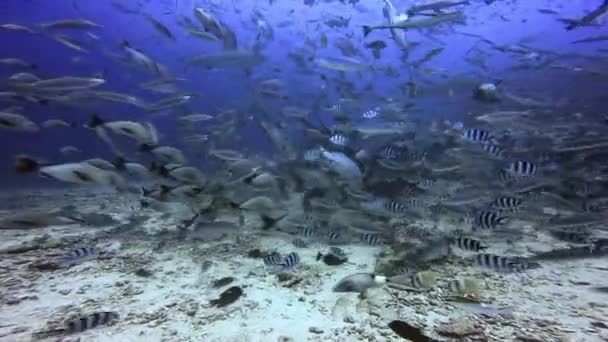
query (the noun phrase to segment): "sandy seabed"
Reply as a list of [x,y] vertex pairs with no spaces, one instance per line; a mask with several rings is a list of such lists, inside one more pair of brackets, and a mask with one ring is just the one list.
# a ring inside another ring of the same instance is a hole
[[[372,272],[383,247],[358,245],[342,245],[350,260],[341,266],[328,266],[316,260],[317,252],[327,250],[327,245],[318,242],[306,248],[295,248],[292,244],[293,237],[285,234],[264,234],[245,225],[238,231],[211,239],[193,240],[177,240],[161,232],[174,230],[176,223],[169,215],[143,213],[134,198],[113,193],[79,189],[63,190],[54,189],[2,194],[0,218],[34,207],[52,209],[71,204],[83,211],[101,212],[111,215],[118,223],[105,227],[62,225],[26,230],[0,230],[0,306],[0,341],[222,341],[404,341],[387,327],[389,322],[398,318],[422,329],[425,334],[439,341],[608,341],[608,294],[592,291],[588,285],[608,286],[608,261],[604,259],[588,259],[549,263],[523,274],[501,274],[451,263],[434,268],[444,281],[459,276],[471,276],[482,280],[482,299],[495,305],[513,307],[513,314],[506,316],[480,316],[444,301],[445,289],[440,286],[428,291],[406,291],[387,286],[371,289],[364,294],[332,292],[332,288],[343,277],[359,272]],[[67,335],[44,336],[36,333],[62,326],[66,319],[100,311],[115,311],[121,315],[117,323]],[[286,280],[281,281],[265,267],[261,260],[248,257],[247,252],[255,248],[278,251],[282,254],[297,251],[302,261]],[[84,260],[76,265],[55,267],[51,263],[74,249],[117,240],[122,244],[115,256]],[[209,303],[230,286],[240,286],[244,293],[237,301],[219,309]],[[235,277],[231,284],[216,289],[212,285],[214,281],[224,277]],[[126,223],[133,217],[142,218],[135,224]],[[491,245],[497,250],[508,246]]]

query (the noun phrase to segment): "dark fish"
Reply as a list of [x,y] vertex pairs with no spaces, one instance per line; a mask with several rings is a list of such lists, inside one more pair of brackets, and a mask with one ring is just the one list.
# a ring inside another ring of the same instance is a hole
[[537,260],[565,260],[578,259],[591,258],[604,257],[608,256],[608,248],[605,247],[601,248],[594,244],[578,247],[562,248],[556,249],[546,252],[538,253],[530,259]]
[[224,307],[235,302],[243,293],[241,287],[234,286],[221,293],[219,299],[211,300],[210,303],[213,306],[220,307]]
[[554,237],[560,240],[569,242],[576,243],[586,244],[590,242],[591,234],[584,226],[571,226],[569,227],[562,227],[555,229],[549,230],[549,233]]
[[330,253],[334,255],[342,257],[346,257],[346,253],[341,248],[333,246],[331,246],[329,250],[329,254]]
[[223,277],[225,278],[218,279],[214,281],[213,280],[212,287],[217,288],[225,286],[231,283],[235,280],[233,277]]
[[461,5],[468,5],[471,3],[468,1],[459,1],[455,2],[445,1],[438,1],[434,2],[420,5],[416,5],[411,7],[406,11],[409,16],[414,16],[422,12],[426,11],[430,11],[434,14],[439,13],[444,9]]
[[317,255],[317,261],[318,261],[322,259],[323,261],[326,265],[335,266],[345,263],[348,259],[345,255],[339,255],[335,254],[330,251],[330,253],[324,254],[323,254],[319,252]]
[[389,328],[399,336],[406,339],[410,340],[414,342],[426,342],[437,341],[430,338],[423,334],[422,329],[413,326],[403,321],[398,320],[394,320],[388,324]]
[[83,316],[69,321],[65,323],[65,332],[70,334],[72,333],[76,333],[91,329],[101,325],[111,325],[117,321],[120,317],[118,313],[114,312],[96,312],[89,315]]
[[578,20],[569,20],[568,27],[567,25],[566,30],[572,30],[579,27],[589,25],[596,19],[601,16],[608,11],[608,0],[604,0],[602,4],[594,10],[582,18]]
[[378,59],[381,57],[381,51],[387,47],[387,45],[384,41],[380,40],[377,40],[372,42],[365,45],[368,48],[372,50],[372,53],[375,58]]

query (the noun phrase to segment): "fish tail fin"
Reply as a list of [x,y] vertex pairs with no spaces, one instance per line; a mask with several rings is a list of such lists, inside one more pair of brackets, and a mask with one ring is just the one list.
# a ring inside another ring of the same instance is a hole
[[129,42],[125,39],[123,39],[122,41],[121,39],[120,46],[124,48],[125,47],[130,47],[130,46]]
[[169,171],[164,165],[156,163],[157,162],[152,162],[149,168],[150,172],[154,173],[163,177],[164,177],[168,176],[169,172]]
[[104,124],[105,124],[105,120],[104,120],[96,114],[98,113],[93,113],[89,119],[86,126],[90,128],[95,128]]
[[29,156],[20,155],[15,158],[14,166],[17,173],[22,174],[26,174],[36,172],[41,168],[40,162]]
[[112,162],[113,165],[119,170],[125,170],[125,166],[126,162],[125,158],[121,156],[117,156]]
[[268,216],[264,215],[261,216],[262,219],[264,224],[261,229],[263,230],[267,230],[271,228],[276,225],[277,222],[284,218],[284,217],[288,215],[286,214],[283,215],[275,219]]
[[324,255],[320,252],[318,252],[316,259],[318,262],[323,256]]
[[144,197],[148,197],[153,191],[152,189],[147,189],[144,187],[141,188],[142,192],[142,196]]
[[154,147],[154,146],[150,144],[144,144],[146,143],[139,145],[138,150],[141,152],[151,152]]
[[373,30],[373,28],[371,26],[363,25],[363,33],[364,37],[368,36]]

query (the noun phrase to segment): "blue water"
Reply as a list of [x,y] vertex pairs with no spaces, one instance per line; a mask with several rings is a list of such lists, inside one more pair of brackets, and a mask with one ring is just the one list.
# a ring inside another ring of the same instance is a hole
[[[472,5],[464,8],[467,19],[467,25],[422,34],[408,32],[407,39],[420,45],[410,53],[410,60],[416,60],[432,48],[443,47],[445,51],[422,67],[440,71],[442,76],[426,76],[410,70],[402,60],[402,52],[393,43],[387,30],[376,31],[364,40],[361,29],[362,24],[384,24],[381,1],[361,1],[354,5],[320,1],[309,7],[301,1],[274,1],[273,5],[265,1],[120,1],[130,13],[120,12],[110,1],[42,0],[4,0],[0,5],[0,22],[21,24],[34,27],[39,23],[62,19],[81,18],[101,24],[103,28],[90,31],[101,38],[90,45],[90,53],[80,53],[57,43],[44,34],[36,35],[0,29],[0,58],[20,58],[39,66],[36,73],[43,77],[76,76],[87,77],[103,71],[107,82],[99,89],[127,93],[151,102],[164,97],[138,88],[139,83],[158,78],[142,70],[121,64],[108,55],[121,52],[119,44],[123,39],[166,67],[177,77],[185,78],[179,89],[201,95],[186,106],[193,111],[213,114],[222,109],[234,108],[245,113],[250,110],[257,83],[276,76],[286,83],[287,101],[267,101],[276,120],[282,120],[278,111],[285,105],[311,106],[312,98],[320,93],[327,96],[323,105],[335,103],[339,97],[330,84],[322,89],[321,72],[331,78],[340,74],[336,71],[320,69],[312,62],[308,71],[301,71],[287,55],[304,46],[307,37],[317,45],[315,56],[340,56],[333,43],[339,37],[347,37],[362,53],[360,59],[380,68],[390,66],[399,72],[397,77],[388,77],[382,72],[349,73],[346,77],[356,83],[358,98],[372,108],[383,98],[405,99],[398,86],[413,77],[419,82],[420,96],[415,99],[418,111],[413,114],[424,119],[463,118],[467,112],[481,112],[495,107],[470,101],[470,85],[488,80],[503,80],[511,91],[553,100],[567,97],[570,102],[568,111],[584,111],[596,108],[605,97],[603,77],[546,68],[511,71],[510,67],[519,64],[517,57],[482,47],[487,53],[488,72],[473,68],[465,61],[465,54],[474,46],[479,46],[479,39],[454,32],[464,32],[481,36],[497,44],[511,44],[522,42],[536,50],[560,54],[574,53],[592,56],[607,55],[597,50],[606,46],[605,42],[571,45],[572,40],[606,33],[605,25],[586,27],[567,32],[557,18],[579,18],[597,6],[600,1],[497,1],[490,5],[472,0]],[[239,49],[251,49],[259,29],[251,19],[254,9],[261,12],[274,31],[274,39],[260,52],[268,59],[248,74],[241,69],[209,70],[186,66],[184,60],[196,55],[223,51],[221,42],[207,42],[190,35],[176,23],[180,16],[188,16],[198,25],[192,11],[196,5],[211,11],[236,33]],[[42,181],[31,177],[15,177],[10,166],[14,155],[24,153],[42,157],[53,162],[66,162],[59,152],[60,146],[71,145],[82,148],[84,157],[112,158],[109,149],[88,129],[58,128],[31,134],[2,131],[0,184],[9,186]],[[109,119],[152,121],[161,132],[163,144],[181,147],[180,132],[172,115],[155,118],[142,110],[128,105],[97,102],[93,104],[83,103],[76,107],[54,103],[44,106],[26,102],[26,116],[39,123],[52,117],[83,123],[94,111]],[[329,28],[323,24],[324,14],[352,17],[348,28]],[[144,13],[154,17],[170,29],[177,41],[162,37],[145,17]],[[377,61],[363,45],[377,39],[384,40],[388,46]],[[565,59],[554,63],[606,70],[606,63]],[[249,144],[260,140],[260,148],[269,148],[259,131],[240,132]],[[85,30],[58,30],[69,36],[86,42]],[[4,78],[20,70],[2,65],[0,76]],[[325,33],[330,41],[327,48],[320,48],[320,33]],[[396,0],[395,7],[404,11],[413,2]],[[538,8],[551,8],[560,14],[555,15],[539,13]],[[445,95],[450,88],[456,93],[451,99]],[[369,84],[373,84],[373,90],[361,90]],[[348,113],[357,118],[361,113]],[[3,109],[12,103],[2,103]]]

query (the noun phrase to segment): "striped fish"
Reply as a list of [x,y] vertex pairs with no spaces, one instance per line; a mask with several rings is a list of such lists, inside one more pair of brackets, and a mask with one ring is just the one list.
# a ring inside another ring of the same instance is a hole
[[361,233],[359,237],[361,241],[366,243],[367,245],[374,246],[380,243],[381,241],[379,234],[370,233],[368,232],[364,232],[366,233]]
[[306,238],[310,238],[314,236],[315,234],[315,229],[311,227],[307,227],[303,229],[302,228],[301,232],[300,232],[302,236]]
[[430,189],[434,186],[435,182],[433,179],[428,179],[428,178],[420,181],[416,184],[418,188],[425,190],[429,190]]
[[74,250],[65,255],[63,259],[64,262],[72,264],[81,262],[82,261],[96,258],[102,254],[98,248],[94,247],[83,247]]
[[282,263],[283,259],[279,253],[275,252],[272,252],[274,253],[268,255],[263,258],[263,261],[266,266],[274,266],[279,265]]
[[298,248],[305,248],[307,247],[307,243],[301,239],[297,238],[298,239],[294,239],[292,242],[293,245]]
[[309,161],[316,161],[320,159],[321,157],[321,151],[318,149],[313,149],[305,151],[303,156],[304,160]]
[[465,237],[458,237],[451,239],[452,246],[453,245],[454,245],[463,250],[475,252],[478,252],[484,250],[488,248],[487,246],[483,245],[481,241]]
[[495,210],[501,211],[505,211],[514,212],[520,209],[521,205],[523,204],[523,200],[521,198],[506,196],[502,196],[497,198],[491,203],[490,207]]
[[419,239],[427,239],[433,236],[435,233],[431,230],[429,228],[423,227],[416,225],[408,225],[404,230],[405,234],[409,237],[413,237]]
[[337,232],[331,231],[329,233],[328,231],[327,238],[331,241],[339,240],[340,236]]
[[516,177],[528,177],[535,176],[538,171],[537,165],[527,161],[517,160],[519,161],[514,161],[510,163],[506,169],[508,173]]
[[300,258],[298,254],[295,252],[288,254],[281,262],[279,265],[282,266],[282,270],[289,270],[295,268],[300,262]]
[[427,157],[428,157],[428,153],[425,151],[419,152],[421,151],[416,151],[411,153],[410,153],[405,156],[406,160],[413,162],[422,162],[426,161]]
[[478,254],[473,257],[474,263],[479,266],[503,273],[520,272],[527,270],[527,269],[536,268],[540,266],[536,263],[529,262],[526,258],[520,257],[514,257],[500,256],[492,254],[482,253],[484,254]]
[[348,138],[345,137],[345,136],[338,134],[334,135],[332,135],[329,140],[332,144],[339,146],[346,146],[348,142]]
[[400,148],[390,145],[388,145],[381,149],[379,153],[380,158],[385,159],[393,160],[397,160],[401,158],[402,154],[402,150]]
[[409,199],[408,199],[406,203],[404,203],[408,208],[413,209],[422,209],[426,208],[430,206],[429,203],[421,199],[413,198]]
[[78,258],[96,255],[100,254],[100,250],[94,247],[83,247],[72,251],[66,255],[66,258]]
[[451,293],[463,295],[475,295],[479,290],[479,281],[474,278],[460,278],[449,281],[448,285],[448,289]]
[[421,271],[423,272],[418,272],[413,276],[410,279],[412,287],[420,289],[429,289],[436,285],[437,277],[437,273],[430,271]]
[[120,317],[118,313],[114,312],[95,312],[95,313],[70,320],[65,323],[65,329],[67,333],[77,333],[103,325],[111,325],[117,321]]
[[396,201],[392,200],[388,201],[383,202],[383,207],[390,212],[400,214],[405,212],[409,209],[406,205]]
[[507,216],[501,216],[499,212],[493,211],[483,211],[478,213],[475,219],[475,227],[485,229],[494,229],[502,225],[506,224]]
[[493,138],[489,132],[484,130],[473,128],[475,129],[469,129],[464,132],[463,133],[462,137],[468,141],[482,143],[491,141]]
[[484,144],[483,147],[484,151],[491,156],[499,159],[504,158],[506,153],[504,149],[501,146],[493,144]]
[[373,109],[367,111],[362,114],[362,117],[366,119],[373,119],[379,116],[379,112],[377,110]]

